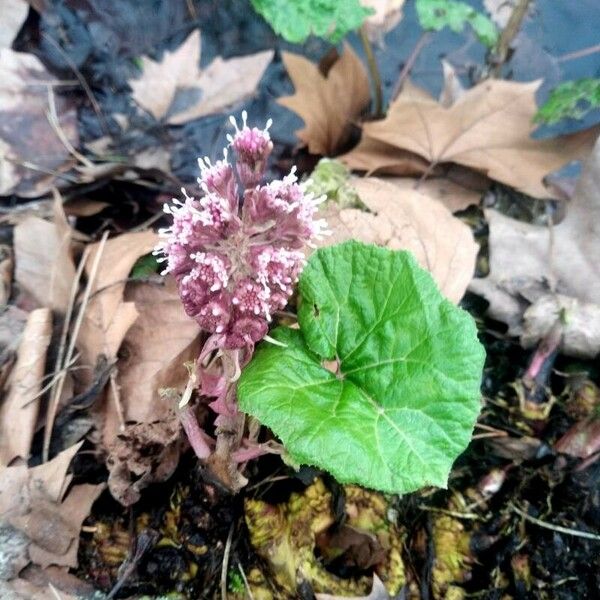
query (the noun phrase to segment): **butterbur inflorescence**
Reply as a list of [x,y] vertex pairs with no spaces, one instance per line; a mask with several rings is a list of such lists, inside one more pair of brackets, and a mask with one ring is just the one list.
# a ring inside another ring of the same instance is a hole
[[212,335],[207,345],[227,349],[253,349],[255,343],[265,336],[273,313],[285,307],[305,262],[302,249],[325,232],[325,221],[314,218],[320,200],[306,192],[303,185],[299,184],[294,170],[282,179],[261,185],[273,146],[269,133],[270,121],[264,129],[250,128],[244,111],[242,128],[231,118],[236,132],[228,138],[233,157],[231,162],[226,149],[223,159],[213,163],[208,159],[199,160],[201,176],[198,180],[201,190],[200,198],[189,197],[184,189],[184,201],[174,200],[173,205],[165,205],[165,211],[172,216],[173,221],[170,227],[161,231],[161,241],[155,252],[162,255],[167,265],[163,273],[171,273],[177,280],[180,296],[187,314],[195,319],[201,328]]

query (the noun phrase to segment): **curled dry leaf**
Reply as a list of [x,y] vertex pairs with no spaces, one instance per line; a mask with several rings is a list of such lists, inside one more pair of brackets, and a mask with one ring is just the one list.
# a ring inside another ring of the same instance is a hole
[[23,465],[1,468],[0,473],[0,514],[5,522],[27,536],[29,541],[28,552],[30,560],[44,568],[52,564],[67,567],[76,567],[79,541],[79,533],[84,520],[88,515],[92,505],[104,487],[103,485],[76,485],[67,492],[71,479],[67,472],[70,462],[82,444],[78,444],[62,452],[50,461],[30,469]]
[[333,234],[325,239],[322,245],[330,245],[350,239],[355,239],[368,243],[373,243],[393,249],[402,249],[411,251],[421,266],[430,271],[445,296],[457,303],[462,297],[473,275],[478,246],[474,241],[469,227],[453,216],[449,210],[438,201],[418,191],[411,189],[401,190],[392,183],[376,178],[354,179],[354,185],[368,212],[356,208],[340,209],[331,203],[323,210]]
[[124,506],[130,506],[140,499],[142,490],[152,483],[163,482],[171,476],[177,467],[179,460],[181,440],[179,420],[172,410],[170,415],[163,415],[161,420],[149,423],[139,423],[126,426],[125,431],[119,433],[108,449],[107,465],[109,470],[108,487],[114,498]]
[[133,91],[132,96],[139,106],[150,113],[158,120],[166,117],[170,124],[181,124],[209,114],[216,113],[246,98],[254,92],[263,74],[273,57],[273,51],[264,51],[251,55],[224,60],[220,57],[215,58],[205,70],[200,69],[201,40],[200,31],[196,29],[175,51],[165,53],[160,61],[155,61],[147,57],[142,57],[142,77],[128,81]]
[[28,461],[39,410],[40,396],[45,369],[46,353],[50,342],[52,330],[52,315],[50,309],[42,308],[30,312],[19,346],[16,363],[11,374],[10,387],[0,406],[0,465],[9,465],[17,456]]
[[[490,228],[490,274],[486,278],[474,279],[470,286],[470,290],[483,296],[491,303],[488,311],[491,316],[508,323],[511,335],[524,335],[528,344],[534,343],[545,336],[560,318],[563,323],[563,352],[574,355],[593,357],[600,351],[598,336],[593,336],[600,328],[597,322],[600,293],[600,266],[596,258],[600,255],[600,143],[598,142],[577,186],[573,200],[569,203],[564,220],[551,228],[535,226],[512,219],[492,210],[485,212]],[[550,291],[559,295],[553,300],[547,298]],[[524,330],[523,315],[526,309],[527,326]]]
[[[122,408],[126,422],[149,423],[168,418],[174,408],[172,400],[159,392],[164,388],[184,389],[188,379],[188,372],[184,363],[195,359],[199,351],[199,330],[195,322],[185,314],[174,282],[170,277],[165,285],[142,283],[131,283],[125,293],[125,302],[132,305],[139,316],[124,338],[117,367]],[[104,441],[110,444],[118,430],[118,418],[113,403],[107,403],[104,414]]]
[[55,95],[52,86],[60,83],[47,72],[40,61],[33,55],[15,52],[7,48],[0,48],[0,195],[14,194],[26,197],[35,197],[48,192],[53,185],[60,185],[64,180],[62,174],[75,163],[57,132],[73,147],[77,147],[78,141],[76,108],[73,99]]
[[[598,134],[598,128],[558,138],[539,140],[531,138],[533,116],[536,112],[535,94],[541,82],[523,83],[495,80],[487,80],[468,90],[448,108],[414,86],[406,86],[390,107],[386,118],[363,126],[363,137],[417,154],[428,161],[431,169],[443,163],[454,163],[473,168],[486,174],[491,178],[513,187],[533,197],[548,198],[550,194],[543,182],[545,176],[571,161],[586,158]],[[351,168],[357,168],[354,156],[350,153],[344,158]],[[385,158],[385,164],[376,165],[377,169],[387,169],[390,164],[389,158]],[[358,152],[365,154],[359,145]],[[362,164],[369,162],[363,157]]]
[[368,76],[362,63],[350,46],[345,43],[343,52],[324,74],[319,66],[299,55],[283,52],[283,61],[295,88],[295,95],[278,98],[278,103],[297,113],[304,121],[305,127],[295,133],[312,154],[332,155],[340,151],[349,140],[352,124],[368,106],[370,99],[370,86]]
[[0,13],[1,17],[0,26],[0,49],[5,48],[9,48],[17,35],[27,17],[29,10],[29,4],[24,0],[0,0]]
[[15,278],[21,289],[34,298],[39,305],[48,307],[60,313],[64,313],[68,306],[75,277],[75,268],[71,250],[73,232],[67,222],[60,199],[57,195],[53,206],[54,216],[53,223],[32,215],[19,223],[14,230]]

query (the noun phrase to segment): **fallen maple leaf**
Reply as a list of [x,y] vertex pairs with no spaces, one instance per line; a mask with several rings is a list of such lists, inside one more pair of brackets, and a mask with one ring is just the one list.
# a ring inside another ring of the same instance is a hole
[[304,57],[296,54],[283,52],[282,59],[295,88],[295,95],[278,98],[277,102],[298,114],[304,121],[305,127],[295,133],[312,154],[332,155],[341,150],[348,141],[352,122],[358,118],[370,102],[370,86],[368,76],[362,63],[350,46],[345,44],[343,52],[324,74],[321,68]]
[[441,174],[441,167],[431,167],[427,161],[413,152],[406,151],[367,136],[363,134],[359,142],[351,151],[338,157],[338,159],[354,171],[364,171],[366,175],[381,174],[404,176],[415,176],[424,174],[437,175]]
[[[491,303],[488,311],[491,316],[507,323],[511,335],[524,335],[528,344],[533,344],[547,334],[559,318],[563,323],[563,352],[592,357],[600,351],[600,324],[596,322],[600,311],[590,310],[590,306],[600,304],[600,265],[597,258],[600,254],[600,144],[599,140],[578,183],[573,200],[568,205],[565,220],[551,228],[535,226],[509,218],[491,209],[485,212],[490,227],[490,274],[487,278],[474,279],[470,286],[470,290],[483,296]],[[527,313],[535,323],[535,336],[527,325]],[[541,312],[535,305],[539,302],[544,303]]]
[[[392,104],[385,119],[363,125],[363,136],[402,150],[414,153],[429,161],[431,170],[441,163],[456,163],[481,171],[493,179],[513,187],[533,197],[546,198],[551,196],[543,183],[544,177],[567,163],[587,156],[598,134],[597,128],[562,137],[543,140],[532,139],[530,135],[533,129],[532,120],[536,111],[535,94],[541,82],[521,83],[497,80],[487,80],[466,91],[452,106],[446,107],[414,86],[407,86]],[[355,168],[351,153],[345,157],[347,164]],[[390,165],[387,157],[383,166]]]
[[12,371],[9,390],[0,406],[0,465],[9,465],[16,456],[28,461],[37,422],[43,377],[45,370],[46,353],[50,342],[52,330],[52,315],[50,309],[42,308],[30,312],[19,346],[16,363]]
[[461,299],[473,275],[478,248],[468,227],[458,219],[441,203],[418,191],[410,189],[401,190],[392,183],[376,178],[357,178],[353,182],[361,200],[370,212],[354,208],[340,209],[330,202],[323,211],[333,234],[323,240],[322,245],[330,245],[350,239],[356,239],[368,243],[373,243],[393,249],[411,251],[420,265],[431,272],[442,293],[455,303]]
[[128,81],[133,91],[132,96],[139,106],[150,113],[158,120],[166,117],[169,124],[181,124],[199,117],[218,112],[248,97],[256,88],[263,74],[273,57],[273,51],[265,51],[250,55],[225,60],[220,57],[215,58],[205,70],[200,69],[201,40],[200,31],[196,29],[176,50],[165,53],[160,61],[155,61],[147,57],[142,57],[142,77]]
[[53,223],[34,216],[28,217],[17,225],[14,230],[15,278],[20,287],[36,300],[42,306],[46,306],[60,313],[65,313],[70,300],[75,274],[75,267],[71,252],[72,230],[67,222],[59,195],[53,204],[54,216]]
[[75,163],[57,131],[71,147],[76,147],[78,142],[76,106],[73,99],[53,94],[53,86],[61,83],[51,75],[34,55],[16,52],[8,48],[0,48],[0,195],[15,194],[26,197],[35,197],[48,192],[52,186],[62,183],[62,173]]

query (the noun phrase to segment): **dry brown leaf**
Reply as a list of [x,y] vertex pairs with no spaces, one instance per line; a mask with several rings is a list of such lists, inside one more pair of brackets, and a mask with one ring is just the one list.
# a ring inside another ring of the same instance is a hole
[[61,174],[75,163],[47,116],[52,97],[56,110],[57,126],[71,145],[76,147],[78,143],[77,117],[74,99],[55,95],[50,85],[58,83],[34,55],[15,52],[7,48],[0,48],[0,195],[15,194],[26,197],[35,197],[48,192],[52,186],[62,183]]
[[479,204],[482,196],[481,192],[460,185],[446,178],[431,178],[422,181],[418,179],[405,177],[385,177],[384,180],[394,184],[398,188],[409,193],[413,190],[416,190],[427,196],[440,202],[452,213],[458,212],[464,210],[470,206]]
[[152,483],[163,482],[171,477],[178,465],[181,447],[180,425],[178,417],[172,409],[170,415],[161,415],[161,420],[149,423],[128,424],[110,445],[108,449],[107,467],[109,471],[108,486],[112,496],[124,506],[131,506],[140,499],[142,490]]
[[[256,89],[266,69],[272,61],[274,54],[270,49],[255,54],[227,59],[216,57],[199,76],[191,91],[197,92],[195,97],[185,104],[176,100],[177,108],[168,119],[169,124],[181,124],[211,114],[217,113],[251,96]],[[186,95],[191,92],[186,89]]]
[[544,176],[570,162],[587,156],[598,134],[597,128],[558,138],[543,140],[533,140],[530,136],[533,129],[532,120],[536,111],[535,94],[541,82],[521,83],[497,80],[487,80],[470,89],[451,106],[446,107],[413,86],[406,87],[389,109],[385,120],[364,124],[363,136],[418,154],[434,166],[451,162],[477,169],[492,178],[534,197],[546,198],[550,195],[543,182]]
[[[103,249],[95,279],[92,286],[90,300],[87,306],[77,341],[77,347],[81,353],[81,362],[85,365],[93,367],[97,364],[98,358],[103,356],[109,361],[114,360],[126,333],[136,319],[138,314],[133,302],[125,302],[123,296],[129,273],[139,257],[151,251],[157,242],[157,235],[150,231],[134,233],[126,233],[107,241]],[[101,243],[93,244],[86,266],[88,278]]]
[[73,567],[77,567],[77,552],[79,541],[79,534],[83,520],[88,516],[92,504],[105,486],[83,485],[74,486],[66,495],[72,477],[67,472],[70,462],[81,446],[81,442],[62,452],[50,461],[30,469],[23,465],[0,468],[0,515],[8,524],[27,536],[29,543],[28,553],[31,560],[44,567],[50,564]]
[[256,88],[263,74],[273,57],[273,51],[264,51],[251,55],[225,60],[217,56],[205,70],[200,69],[201,40],[200,31],[196,29],[175,51],[165,53],[160,61],[155,61],[147,57],[142,57],[142,74],[140,78],[128,81],[133,91],[132,96],[139,106],[150,113],[158,120],[168,116],[168,122],[172,124],[181,124],[208,114],[216,113],[248,97]]
[[40,395],[45,367],[46,354],[52,331],[52,315],[50,309],[42,308],[31,312],[22,335],[16,362],[11,375],[10,387],[0,406],[0,465],[9,465],[17,456],[28,461],[39,410]]
[[[600,304],[600,236],[600,141],[598,141],[578,184],[573,200],[568,204],[565,219],[551,229],[532,225],[512,219],[492,210],[485,212],[490,228],[490,274],[486,278],[474,279],[470,286],[471,291],[482,295],[490,302],[489,313],[495,318],[506,322],[512,335],[523,334],[523,313],[530,303],[543,302],[549,291],[577,300],[577,304],[570,304],[573,320],[566,315],[566,332],[577,323],[583,324],[584,331],[579,332],[587,338],[586,326],[591,331],[595,328],[583,323],[592,314],[586,304]],[[577,339],[575,330],[564,338],[562,350],[568,353],[593,356],[600,351],[600,347],[588,347],[587,343],[579,347],[564,344],[569,340]],[[555,323],[559,315],[550,310],[544,312],[547,318],[544,328],[537,322],[535,330],[543,337]],[[535,338],[530,330],[526,341],[532,344]],[[539,312],[530,312],[530,319],[539,319]],[[561,301],[559,306],[569,309],[568,303]],[[576,314],[584,308],[588,317]]]
[[412,190],[399,190],[394,184],[375,178],[354,179],[354,184],[361,200],[370,212],[352,208],[340,210],[329,204],[324,215],[333,234],[325,239],[323,245],[329,245],[351,239],[356,239],[368,243],[373,243],[391,248],[411,251],[421,266],[430,271],[444,295],[454,302],[458,302],[462,297],[473,275],[478,246],[474,241],[469,227],[453,216],[448,209],[439,202],[418,191]]
[[[337,158],[353,171],[363,171],[368,175],[384,173],[389,175],[406,176],[412,176],[421,175],[429,171],[429,163],[418,155],[368,137],[363,134],[360,141],[351,151]],[[441,169],[437,168],[431,171],[431,175],[438,175]]]
[[343,52],[324,75],[318,66],[300,55],[284,52],[282,58],[295,89],[295,95],[279,98],[278,103],[297,113],[304,121],[305,127],[295,133],[312,154],[333,155],[347,144],[352,122],[356,120],[370,103],[370,86],[368,76],[362,63],[350,46],[346,44]]
[[104,416],[104,444],[108,446],[109,487],[114,497],[128,507],[139,500],[141,490],[152,482],[163,481],[171,476],[178,463],[180,450],[180,426],[172,397],[159,391],[164,388],[184,388],[189,375],[184,363],[196,359],[199,351],[199,330],[195,322],[186,315],[182,307],[175,282],[170,277],[164,285],[144,283],[131,283],[125,293],[125,300],[134,304],[140,316],[124,338],[117,367],[121,401],[127,425],[125,431],[119,432],[119,417],[112,402],[106,404]]
[[200,71],[199,67],[201,46],[200,30],[195,30],[188,37],[175,51],[166,51],[160,61],[155,61],[145,56],[141,57],[142,69],[142,76],[137,79],[130,80],[129,84],[133,91],[132,96],[138,105],[151,114],[158,120],[165,116],[174,99],[178,87],[185,86],[199,75]]
[[59,196],[54,201],[54,219],[51,223],[35,216],[28,217],[17,225],[14,230],[15,274],[15,279],[19,286],[37,301],[39,305],[48,307],[61,313],[66,311],[69,301],[75,276],[75,267],[71,251],[71,244],[73,233],[67,222]]
[[0,48],[9,48],[17,35],[27,17],[29,10],[29,4],[24,0],[0,0]]
[[405,0],[361,0],[361,5],[372,9],[376,12],[366,18],[365,24],[367,33],[371,41],[381,43],[383,36],[397,25],[403,17],[402,10]]
[[[199,350],[199,330],[195,322],[185,314],[174,281],[169,278],[165,285],[142,283],[129,284],[125,296],[126,302],[134,306],[139,316],[123,340],[122,357],[117,364],[121,401],[126,422],[149,423],[166,418],[174,407],[171,399],[164,397],[159,393],[162,388],[184,388],[188,378],[188,373],[184,363],[195,358]],[[104,440],[107,444],[111,442],[118,431],[118,416],[112,403],[108,403],[105,410]]]

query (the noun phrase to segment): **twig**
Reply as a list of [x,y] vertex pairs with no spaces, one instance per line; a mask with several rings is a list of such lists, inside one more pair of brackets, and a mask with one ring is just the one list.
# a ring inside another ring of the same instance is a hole
[[[75,349],[75,345],[83,319],[84,314],[88,304],[91,291],[97,272],[106,241],[109,233],[105,231],[99,244],[88,279],[84,294],[70,340],[66,355],[66,365],[71,361]],[[53,426],[57,411],[65,380],[65,375],[59,378],[50,404],[46,421],[46,427],[44,432],[43,451],[43,462],[47,462],[49,458],[49,452]]]
[[381,117],[383,113],[383,94],[381,77],[371,44],[368,37],[364,24],[360,29],[360,37],[367,60],[368,67],[372,82],[374,94],[374,108],[373,112],[375,117]]
[[559,62],[565,62],[594,54],[600,52],[600,44],[598,44],[587,48],[562,55],[555,59]]
[[30,170],[53,176],[55,178],[62,179],[70,183],[76,184],[80,182],[76,178],[52,169],[45,168],[28,161],[22,161],[5,155],[0,159]]
[[431,36],[431,32],[424,32],[417,42],[401,71],[392,93],[392,100],[395,100],[401,91],[406,79],[408,78],[421,51],[429,41]]
[[192,0],[186,0],[187,7],[191,17],[195,20],[199,17],[198,16]]
[[121,431],[125,431],[125,421],[123,409],[122,404],[120,398],[120,391],[116,379],[116,372],[112,369],[109,376],[110,388],[113,399],[119,422]]
[[48,92],[48,97],[49,109],[46,113],[46,116],[51,126],[54,130],[57,136],[70,154],[87,167],[91,168],[95,165],[75,149],[68,139],[60,124],[56,108],[55,97],[53,89],[49,86],[47,90]]
[[503,30],[494,49],[493,57],[494,65],[489,69],[488,77],[499,77],[501,69],[507,59],[511,44],[521,28],[522,23],[527,13],[531,0],[519,0],[513,10],[506,26]]
[[509,503],[509,508],[521,516],[526,520],[531,522],[543,528],[574,536],[596,541],[600,541],[600,536],[592,533],[573,529],[549,523],[531,516],[524,511],[520,509],[510,502]]
[[[52,391],[51,397],[46,418],[46,429],[44,433],[43,456],[44,463],[48,460],[52,429],[64,383],[68,366],[72,365],[72,356],[65,361],[64,360],[67,338],[73,312],[74,305],[83,272],[89,253],[88,248],[86,248],[79,262],[75,277],[72,283],[68,305],[63,324],[57,357],[55,363]],[[56,389],[54,387],[56,381]]]
[[232,523],[228,534],[224,551],[220,578],[221,598],[223,600],[227,600],[227,574],[232,542],[234,530],[234,523]]
[[53,595],[56,600],[63,600],[63,598],[59,592],[53,584],[49,582],[48,585]]
[[50,43],[54,47],[71,69],[84,90],[89,99],[93,109],[96,113],[100,122],[101,127],[107,135],[109,131],[108,125],[100,107],[90,87],[72,59],[54,39],[46,33],[42,33],[42,37]]
[[417,507],[421,510],[431,512],[435,512],[447,515],[456,518],[470,520],[483,520],[483,518],[475,513],[464,513],[457,511],[436,507],[421,504]]

